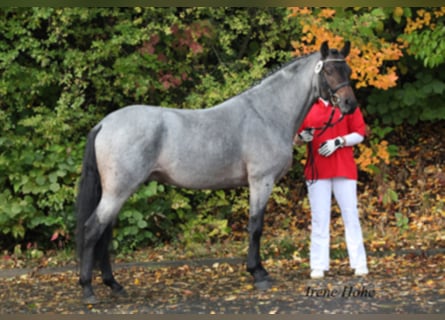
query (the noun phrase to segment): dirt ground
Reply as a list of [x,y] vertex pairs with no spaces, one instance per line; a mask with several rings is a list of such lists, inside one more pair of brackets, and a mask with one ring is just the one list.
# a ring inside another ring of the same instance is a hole
[[0,273],[0,313],[117,314],[156,314],[177,313],[232,314],[252,313],[257,314],[332,313],[445,313],[445,283],[444,279],[445,261],[443,253],[418,255],[410,254],[397,256],[369,257],[370,274],[363,278],[354,277],[345,259],[331,260],[331,268],[323,280],[310,280],[306,260],[266,260],[265,266],[276,280],[272,288],[266,291],[254,290],[250,276],[245,270],[243,259],[193,261],[153,264],[130,264],[117,266],[115,276],[126,288],[128,297],[111,297],[109,290],[102,285],[98,274],[94,281],[96,293],[101,303],[93,306],[81,304],[80,288],[77,283],[78,273],[71,268],[59,270],[5,270]]

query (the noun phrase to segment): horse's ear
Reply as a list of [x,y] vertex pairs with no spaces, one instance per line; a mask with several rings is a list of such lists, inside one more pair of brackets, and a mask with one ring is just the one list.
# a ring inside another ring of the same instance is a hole
[[350,41],[346,41],[344,46],[342,50],[341,49],[341,53],[345,59],[348,55],[350,51]]
[[329,50],[328,41],[324,41],[321,46],[320,48],[321,56],[322,54],[322,59],[326,59],[329,54]]

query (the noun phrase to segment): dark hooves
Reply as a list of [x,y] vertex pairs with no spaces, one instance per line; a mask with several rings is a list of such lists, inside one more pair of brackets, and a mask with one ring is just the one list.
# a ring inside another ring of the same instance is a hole
[[122,287],[115,289],[113,289],[111,293],[112,297],[128,297],[128,294],[126,290]]
[[92,296],[84,297],[83,300],[83,304],[88,305],[95,305],[99,303],[100,301],[94,296],[96,295],[90,295]]
[[[123,287],[119,287],[121,288],[116,288],[111,291],[111,296],[114,297],[128,297],[128,293],[126,291]],[[83,300],[83,304],[88,305],[95,305],[100,303],[100,300],[97,299],[95,295],[91,295],[87,297],[84,297]]]
[[260,281],[256,281],[254,284],[255,288],[258,290],[264,291],[269,289],[271,288],[274,281],[272,278],[268,277],[265,279]]

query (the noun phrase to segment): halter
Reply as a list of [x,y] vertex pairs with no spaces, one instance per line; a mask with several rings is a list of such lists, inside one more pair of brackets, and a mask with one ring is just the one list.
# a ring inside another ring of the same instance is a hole
[[[336,93],[338,90],[342,88],[350,85],[349,81],[346,81],[341,83],[334,88],[331,88],[325,77],[322,77],[322,81],[327,85],[328,89],[329,96],[329,100],[333,106],[337,106],[341,102],[340,98]],[[329,62],[345,62],[345,60],[343,59],[328,59],[323,61],[321,60],[316,64],[314,72],[319,75],[321,76],[321,71],[322,71],[324,67],[324,63]]]
[[[332,122],[335,112],[335,107],[340,103],[340,99],[336,93],[340,89],[350,85],[349,81],[342,82],[334,88],[331,88],[324,76],[321,80],[328,86],[329,100],[333,106],[331,113],[327,122],[324,123],[323,126],[312,128],[314,131],[321,130],[317,136],[321,136],[327,129],[332,127],[338,123],[343,120],[344,116],[342,112],[339,119],[334,122]],[[311,184],[317,179],[318,173],[315,167],[314,160],[312,144],[310,142],[308,145],[308,162],[311,168],[312,172],[312,180],[308,182]],[[320,61],[316,64],[314,72],[319,75],[323,69],[325,62],[345,62],[345,59],[326,59],[328,60]]]
[[[339,84],[334,88],[331,88],[325,77],[322,77],[322,81],[326,84],[328,88],[329,98],[330,103],[335,107],[341,102],[340,97],[335,93],[340,89],[350,85],[349,81],[346,81]],[[333,123],[332,120],[336,109],[333,108],[328,121],[322,127],[314,128],[316,130],[322,130],[318,135],[320,136],[329,128],[340,122],[343,118],[343,113],[338,120]],[[344,62],[345,64],[345,59],[327,59],[325,60],[320,60],[316,65],[314,71],[317,74],[321,77],[321,73],[324,67],[324,63],[329,62]]]

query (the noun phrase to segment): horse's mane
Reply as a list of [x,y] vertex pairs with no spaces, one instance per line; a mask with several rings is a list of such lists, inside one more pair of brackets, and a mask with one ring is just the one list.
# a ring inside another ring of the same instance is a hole
[[277,66],[275,66],[259,81],[261,81],[271,76],[297,61],[302,59],[305,58],[311,54],[307,54],[309,55],[305,55],[296,57],[293,58],[288,61],[282,63]]
[[310,53],[310,54],[303,55],[301,56],[295,57],[276,66],[275,66],[268,71],[262,78],[255,80],[254,81],[250,86],[241,92],[232,97],[233,98],[243,94],[253,88],[259,85],[264,81],[269,78],[273,76],[277,73],[300,60],[302,60],[313,54],[314,53]]
[[[288,61],[282,63],[277,66],[274,66],[265,76],[258,80],[254,82],[254,83],[249,89],[254,86],[271,76],[285,68],[290,65],[295,63],[296,61],[301,60],[317,52],[313,52],[305,55],[299,56],[293,58]],[[330,54],[334,56],[338,56],[340,52],[336,49],[335,48],[331,48],[330,50]]]

